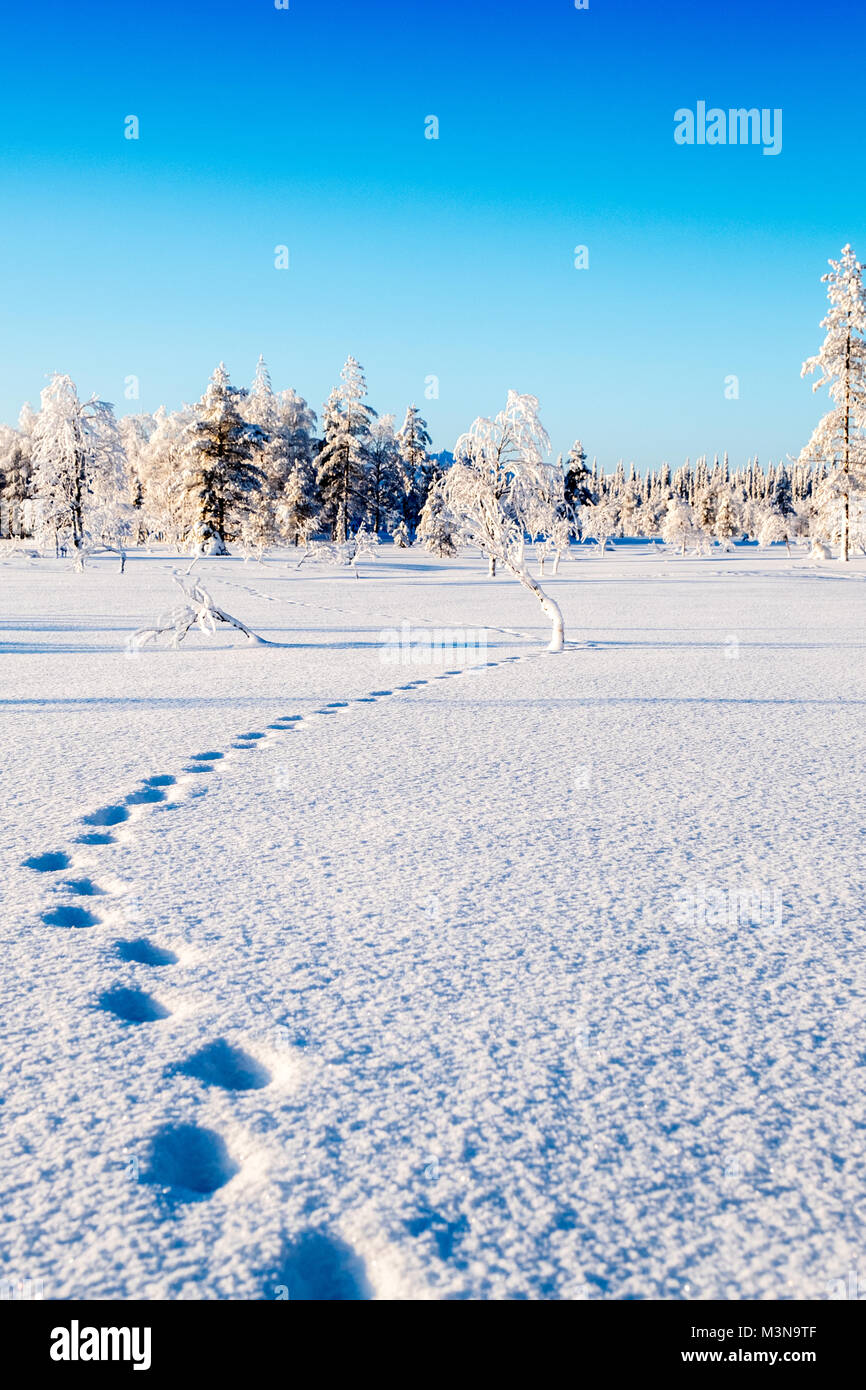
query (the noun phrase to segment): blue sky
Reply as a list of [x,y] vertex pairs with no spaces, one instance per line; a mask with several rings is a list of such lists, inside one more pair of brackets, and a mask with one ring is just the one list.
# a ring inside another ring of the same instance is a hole
[[[265,0],[44,2],[6,10],[0,177],[3,185],[0,418],[12,421],[56,369],[129,412],[198,398],[215,363],[224,358],[235,382],[247,384],[262,351],[276,386],[294,385],[318,411],[348,352],[362,361],[375,408],[401,414],[412,398],[423,408],[437,447],[448,447],[476,415],[496,412],[510,387],[536,394],[557,451],[578,435],[605,466],[633,459],[641,469],[727,448],[734,463],[799,451],[822,407],[799,376],[801,361],[820,343],[826,261],[848,240],[866,260],[861,63],[866,21],[855,3],[646,3],[594,0],[581,12],[568,0],[291,0],[288,12]],[[783,148],[775,158],[754,147],[681,147],[673,141],[674,111],[697,103],[783,109]],[[290,270],[274,269],[274,246],[290,247]],[[140,140],[124,140],[124,117],[140,118]],[[140,379],[140,401],[123,400],[127,376]],[[589,269],[575,270],[573,247],[589,247]],[[440,139],[424,139],[425,116],[439,118]],[[725,399],[725,377],[739,377],[739,400]],[[439,377],[439,399],[425,399],[425,379]]]

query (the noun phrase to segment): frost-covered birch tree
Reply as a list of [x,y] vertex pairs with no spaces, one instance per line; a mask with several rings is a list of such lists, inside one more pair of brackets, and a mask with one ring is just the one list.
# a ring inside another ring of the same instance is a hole
[[28,495],[31,471],[31,456],[30,439],[24,432],[5,425],[0,425],[0,535],[8,534],[13,537],[22,537],[24,532],[23,504]]
[[839,560],[847,563],[850,548],[852,505],[855,498],[858,514],[866,486],[866,308],[861,264],[857,260],[850,245],[845,245],[839,261],[830,260],[831,270],[821,278],[827,284],[830,309],[820,325],[828,331],[819,353],[804,362],[801,375],[820,373],[813,385],[815,391],[826,384],[834,407],[820,421],[800,458],[821,459],[830,465],[830,472],[820,486],[823,492],[819,516],[829,508],[838,512]]
[[440,482],[442,496],[462,539],[478,546],[488,559],[492,575],[498,562],[534,595],[552,626],[549,652],[561,652],[564,644],[564,622],[560,608],[530,575],[524,561],[524,518],[537,495],[548,496],[555,485],[552,466],[544,460],[550,448],[548,436],[539,418],[538,398],[511,390],[505,408],[492,420],[480,417],[456,443],[455,462]]
[[55,546],[70,544],[77,553],[83,549],[95,527],[98,540],[113,525],[119,511],[128,500],[124,451],[111,404],[93,397],[82,402],[70,376],[56,373],[41,394],[41,408],[34,422],[32,438],[33,494],[39,500],[42,530],[54,537]]

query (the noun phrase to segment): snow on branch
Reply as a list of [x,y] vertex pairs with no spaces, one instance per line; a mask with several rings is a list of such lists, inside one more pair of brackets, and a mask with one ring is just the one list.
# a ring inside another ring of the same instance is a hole
[[173,578],[185,595],[185,600],[158,618],[155,626],[138,630],[129,640],[128,645],[131,650],[137,650],[148,643],[157,641],[161,636],[168,636],[170,648],[176,648],[193,627],[197,627],[208,636],[216,632],[218,623],[228,624],[243,632],[251,643],[259,645],[274,645],[251,631],[240,621],[218,607],[199,579],[190,579],[174,571]]

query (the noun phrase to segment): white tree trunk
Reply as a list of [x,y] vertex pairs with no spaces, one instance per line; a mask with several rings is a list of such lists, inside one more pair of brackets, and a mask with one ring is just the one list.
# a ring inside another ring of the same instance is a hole
[[562,651],[564,646],[564,620],[561,610],[554,600],[549,597],[523,567],[511,562],[506,562],[519,581],[534,594],[541,606],[542,610],[551,622],[552,629],[550,642],[547,649],[550,653],[558,653]]

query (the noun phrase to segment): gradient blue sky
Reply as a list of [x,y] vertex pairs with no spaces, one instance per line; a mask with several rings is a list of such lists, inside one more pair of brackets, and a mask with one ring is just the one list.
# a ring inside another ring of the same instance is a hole
[[[276,386],[294,385],[318,410],[349,351],[365,366],[373,406],[399,415],[413,398],[428,418],[436,447],[449,447],[476,414],[496,412],[510,387],[537,394],[556,450],[578,435],[606,467],[621,456],[645,467],[728,448],[733,463],[799,451],[822,406],[799,376],[801,361],[820,343],[826,261],[848,240],[866,260],[861,64],[866,25],[861,3],[591,1],[585,12],[562,0],[295,0],[282,12],[269,0],[101,0],[8,7],[4,20],[0,332],[4,342],[0,419],[14,421],[24,398],[36,402],[49,372],[60,369],[125,412],[196,399],[219,358],[243,385],[263,352]],[[673,112],[702,98],[710,105],[783,108],[783,153],[767,158],[758,147],[677,147]],[[274,246],[290,246],[291,270],[274,270]],[[140,377],[140,402],[122,398],[127,375]],[[141,118],[138,142],[122,137],[127,114]],[[589,246],[590,269],[573,268],[574,245]],[[423,138],[428,114],[440,117],[440,140]],[[427,375],[440,377],[440,399],[423,399]],[[740,379],[740,400],[724,399],[724,377]]]

